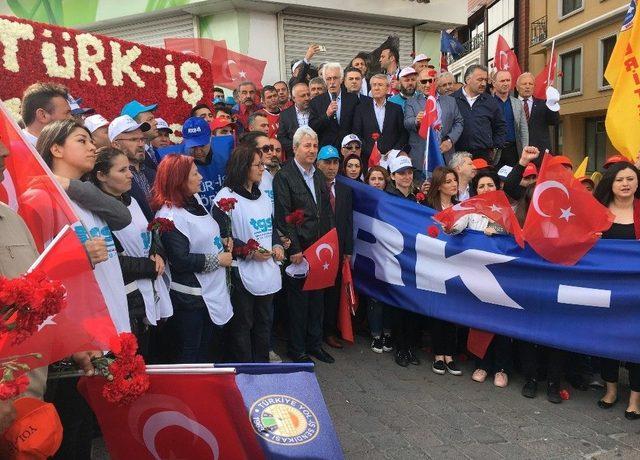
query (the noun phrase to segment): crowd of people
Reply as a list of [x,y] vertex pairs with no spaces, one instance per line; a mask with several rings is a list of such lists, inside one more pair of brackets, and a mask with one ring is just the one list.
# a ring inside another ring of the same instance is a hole
[[[383,49],[379,63],[383,73],[370,74],[366,53],[357,55],[345,69],[337,62],[323,63],[315,76],[310,62],[320,47],[312,45],[303,59],[292,64],[292,80],[262,87],[248,81],[240,83],[230,99],[221,88],[213,88],[214,100],[197,105],[184,117],[181,144],[174,145],[175,134],[164,119],[154,117],[157,105],[133,100],[121,108],[121,115],[109,121],[93,109],[81,108],[62,85],[44,82],[29,86],[22,99],[23,134],[36,148],[74,204],[85,226],[76,230],[88,253],[117,331],[133,331],[147,363],[250,362],[282,362],[273,345],[277,337],[287,341],[287,357],[294,362],[335,362],[326,347],[343,348],[336,324],[341,282],[339,274],[332,288],[303,291],[304,273],[290,273],[285,266],[303,266],[303,252],[332,228],[337,228],[340,260],[349,260],[353,252],[352,189],[335,179],[339,174],[382,191],[441,211],[474,196],[502,188],[509,197],[521,224],[527,211],[543,152],[552,151],[548,127],[559,122],[559,113],[532,96],[536,80],[526,71],[516,81],[517,97],[511,94],[511,75],[504,70],[490,74],[483,65],[470,65],[460,83],[448,72],[436,72],[425,55],[417,55],[412,66],[400,68],[397,49]],[[536,397],[538,382],[545,379],[547,400],[559,404],[563,378],[581,390],[606,382],[606,393],[597,403],[604,410],[616,404],[619,361],[584,356],[495,335],[486,355],[476,360],[472,381],[483,382],[491,375],[496,387],[505,387],[516,368],[524,375],[523,397]],[[420,365],[419,349],[431,349],[434,374],[463,375],[455,359],[465,352],[465,328],[436,318],[430,318],[362,296],[356,327],[370,335],[372,353],[392,353],[398,366]],[[638,167],[619,155],[608,160],[598,185],[587,177],[580,179],[617,218],[602,238],[635,239],[633,199],[640,196]],[[446,165],[428,174],[425,168],[425,141],[419,133],[430,88],[436,86],[437,118],[433,125]],[[473,214],[459,220],[451,231],[480,230],[488,236],[506,231],[485,216]],[[640,419],[640,364],[628,363],[632,391],[625,416]],[[146,227],[163,219],[172,221],[155,239]],[[213,140],[230,140],[231,154],[223,159]],[[553,160],[573,169],[567,156],[555,156]],[[219,176],[204,187],[203,177],[211,177],[214,167]],[[35,191],[30,200],[43,202],[43,191]],[[294,223],[290,216],[302,210],[302,220]],[[42,242],[54,237],[43,228]]]

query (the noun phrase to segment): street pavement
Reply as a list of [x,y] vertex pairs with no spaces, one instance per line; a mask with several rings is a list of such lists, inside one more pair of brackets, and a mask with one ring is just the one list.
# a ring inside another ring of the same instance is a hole
[[540,383],[538,398],[528,400],[520,395],[523,379],[516,375],[506,388],[496,388],[491,377],[484,383],[473,382],[470,377],[473,370],[472,362],[458,363],[464,372],[463,376],[439,375],[432,372],[430,357],[421,351],[418,355],[422,361],[422,365],[403,368],[395,364],[392,353],[377,354],[372,352],[366,339],[358,337],[355,344],[342,350],[326,349],[337,359],[334,364],[316,363],[316,373],[347,459],[482,459],[571,459],[586,458],[609,459],[640,459],[640,421],[628,421],[623,417],[629,392],[628,385],[621,385],[620,402],[611,410],[598,409],[596,403],[601,394],[601,390],[577,391],[566,384],[571,398],[558,405],[547,402],[545,383]]

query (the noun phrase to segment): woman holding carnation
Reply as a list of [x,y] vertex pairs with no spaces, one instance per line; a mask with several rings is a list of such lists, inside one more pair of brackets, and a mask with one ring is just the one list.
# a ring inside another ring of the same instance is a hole
[[362,165],[362,161],[359,155],[353,153],[346,156],[343,161],[342,166],[341,174],[354,180],[361,181],[362,172],[363,170]]
[[234,149],[227,165],[225,185],[218,193],[214,201],[218,203],[224,199],[236,199],[235,205],[230,213],[232,233],[234,237],[234,254],[237,260],[232,269],[232,301],[234,314],[228,326],[228,359],[233,362],[269,362],[270,322],[271,308],[274,294],[281,289],[282,281],[279,266],[275,263],[284,259],[284,249],[279,243],[278,235],[273,230],[273,209],[270,197],[265,193],[261,192],[259,187],[265,168],[260,150],[247,143],[240,145]]
[[162,277],[165,266],[163,257],[164,251],[159,242],[148,230],[149,223],[135,198],[130,196],[132,177],[127,156],[121,151],[112,147],[103,147],[97,151],[96,163],[91,174],[91,181],[105,193],[124,203],[132,214],[132,223],[125,228],[114,232],[114,241],[123,274],[132,330],[138,340],[140,351],[145,358],[149,356],[149,345],[150,325],[156,326],[158,320],[171,316],[172,308],[166,281]]
[[[192,157],[180,155],[167,155],[159,165],[153,190],[151,204],[157,218],[171,219],[175,227],[161,235],[172,275],[170,294],[175,313],[170,321],[175,329],[177,344],[177,363],[211,362],[215,352],[219,355],[219,341],[221,337],[221,327],[229,321],[233,314],[224,270],[231,265],[232,242],[227,239],[223,242],[220,225],[204,208],[198,196],[202,179]],[[226,227],[225,219],[220,218],[222,227]]]

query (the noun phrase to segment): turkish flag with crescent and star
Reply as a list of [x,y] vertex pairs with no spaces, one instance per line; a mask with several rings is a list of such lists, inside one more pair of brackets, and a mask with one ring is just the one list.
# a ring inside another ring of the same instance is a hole
[[264,459],[264,454],[254,432],[233,372],[218,374],[189,374],[186,369],[182,374],[150,374],[150,389],[131,404],[121,405],[110,403],[102,395],[102,389],[107,380],[98,377],[81,379],[78,388],[97,416],[110,455],[113,460],[138,459],[204,459],[227,460]]
[[213,40],[205,38],[165,38],[165,48],[187,53],[195,54],[211,62],[214,84],[230,89],[236,89],[239,83],[246,81],[252,81],[258,88],[262,88],[262,80],[267,62],[228,49],[225,40]]
[[515,215],[507,197],[502,190],[496,190],[475,196],[442,211],[435,215],[434,219],[441,223],[447,231],[462,217],[471,213],[475,213],[484,215],[501,226],[507,232],[513,235],[517,243],[522,247],[524,247],[522,230]]
[[555,81],[557,66],[557,55],[555,52],[551,57],[550,61],[535,78],[534,91],[533,96],[539,99],[545,100],[547,96],[546,95],[546,91],[548,86],[553,86]]
[[323,289],[334,285],[338,271],[340,267],[339,256],[339,248],[337,230],[333,228],[312,245],[305,250],[303,254],[309,264],[309,272],[302,290],[314,290]]
[[425,94],[426,98],[424,111],[425,113],[420,123],[418,133],[421,138],[427,140],[429,133],[429,129],[438,119],[436,92],[437,86],[435,81],[436,73],[434,69],[429,74],[429,76],[434,79],[430,86],[428,94]]
[[609,229],[614,219],[613,215],[608,209],[598,202],[577,178],[561,164],[551,162],[552,156],[545,153],[538,178],[528,210],[523,231],[525,239],[538,255],[548,261],[564,265],[574,265],[584,256],[599,239],[599,233]]
[[499,34],[498,37],[494,59],[494,65],[497,70],[504,70],[510,72],[512,78],[511,89],[515,88],[516,81],[522,72],[519,65],[517,57],[513,50],[512,50],[503,36]]

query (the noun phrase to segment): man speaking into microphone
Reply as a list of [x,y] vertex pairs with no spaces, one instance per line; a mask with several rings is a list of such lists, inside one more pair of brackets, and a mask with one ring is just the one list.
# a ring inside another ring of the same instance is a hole
[[340,150],[340,141],[348,134],[352,133],[352,126],[355,108],[359,100],[355,93],[348,93],[342,85],[343,77],[343,71],[341,65],[336,62],[331,62],[324,65],[323,70],[323,77],[327,87],[327,92],[319,95],[311,100],[310,107],[309,126],[318,134],[319,146],[332,145]]

